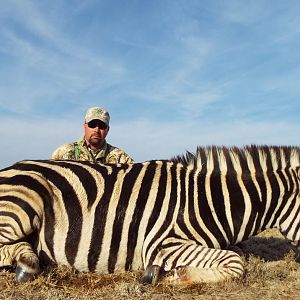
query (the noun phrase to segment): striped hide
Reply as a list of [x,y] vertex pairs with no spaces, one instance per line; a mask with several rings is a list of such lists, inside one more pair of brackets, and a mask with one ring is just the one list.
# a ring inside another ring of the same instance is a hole
[[225,148],[225,147],[198,147],[196,154],[188,153],[168,161],[157,160],[125,165],[101,165],[88,162],[68,161],[23,161],[0,171],[0,266],[16,265],[16,281],[27,281],[40,271],[40,266],[52,263],[69,266],[79,270],[103,273],[122,272],[128,270],[144,270],[143,282],[156,282],[161,279],[168,281],[215,281],[241,276],[244,271],[242,259],[238,254],[226,249],[267,228],[278,228],[284,236],[299,248],[300,232],[299,168],[300,152],[298,147],[280,147],[254,146]]

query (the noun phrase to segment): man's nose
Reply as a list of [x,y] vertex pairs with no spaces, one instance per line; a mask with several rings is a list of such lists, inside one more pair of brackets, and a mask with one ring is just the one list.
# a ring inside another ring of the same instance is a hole
[[96,128],[95,126],[94,131],[96,131],[96,132],[100,131],[100,125],[96,125]]

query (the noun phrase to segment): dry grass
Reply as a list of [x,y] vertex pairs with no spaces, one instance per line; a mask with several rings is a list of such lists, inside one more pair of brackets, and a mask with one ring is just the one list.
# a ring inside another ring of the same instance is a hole
[[295,260],[295,254],[285,240],[275,231],[268,231],[240,245],[245,254],[246,268],[245,276],[241,279],[217,284],[203,284],[173,285],[159,284],[155,286],[139,284],[140,273],[133,273],[117,274],[101,276],[97,274],[80,273],[61,267],[51,270],[47,273],[43,274],[30,283],[18,284],[14,282],[14,273],[6,271],[0,272],[0,299],[59,299],[120,299],[124,300],[139,299],[203,299],[207,300],[214,299],[243,300],[262,299],[266,300],[275,299],[300,299],[300,265]]

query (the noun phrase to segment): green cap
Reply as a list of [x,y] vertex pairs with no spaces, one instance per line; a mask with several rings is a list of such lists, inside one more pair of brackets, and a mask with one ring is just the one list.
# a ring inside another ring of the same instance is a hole
[[85,116],[85,122],[87,123],[95,119],[99,120],[103,122],[108,126],[109,126],[109,122],[110,118],[109,114],[104,108],[98,107],[93,107],[89,109],[88,109]]

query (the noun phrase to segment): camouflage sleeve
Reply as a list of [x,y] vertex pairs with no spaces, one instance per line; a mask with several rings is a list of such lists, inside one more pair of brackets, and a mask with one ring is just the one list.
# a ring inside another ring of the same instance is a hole
[[51,159],[56,160],[67,160],[72,159],[72,158],[74,155],[74,145],[72,144],[63,144],[54,151],[51,157]]
[[128,154],[123,151],[122,155],[120,155],[119,159],[119,163],[129,163],[127,164],[131,163],[134,163],[134,161]]
[[106,163],[116,163],[114,164],[121,163],[134,163],[134,161],[127,153],[120,149],[114,147],[114,149],[110,152],[108,154],[106,158]]

